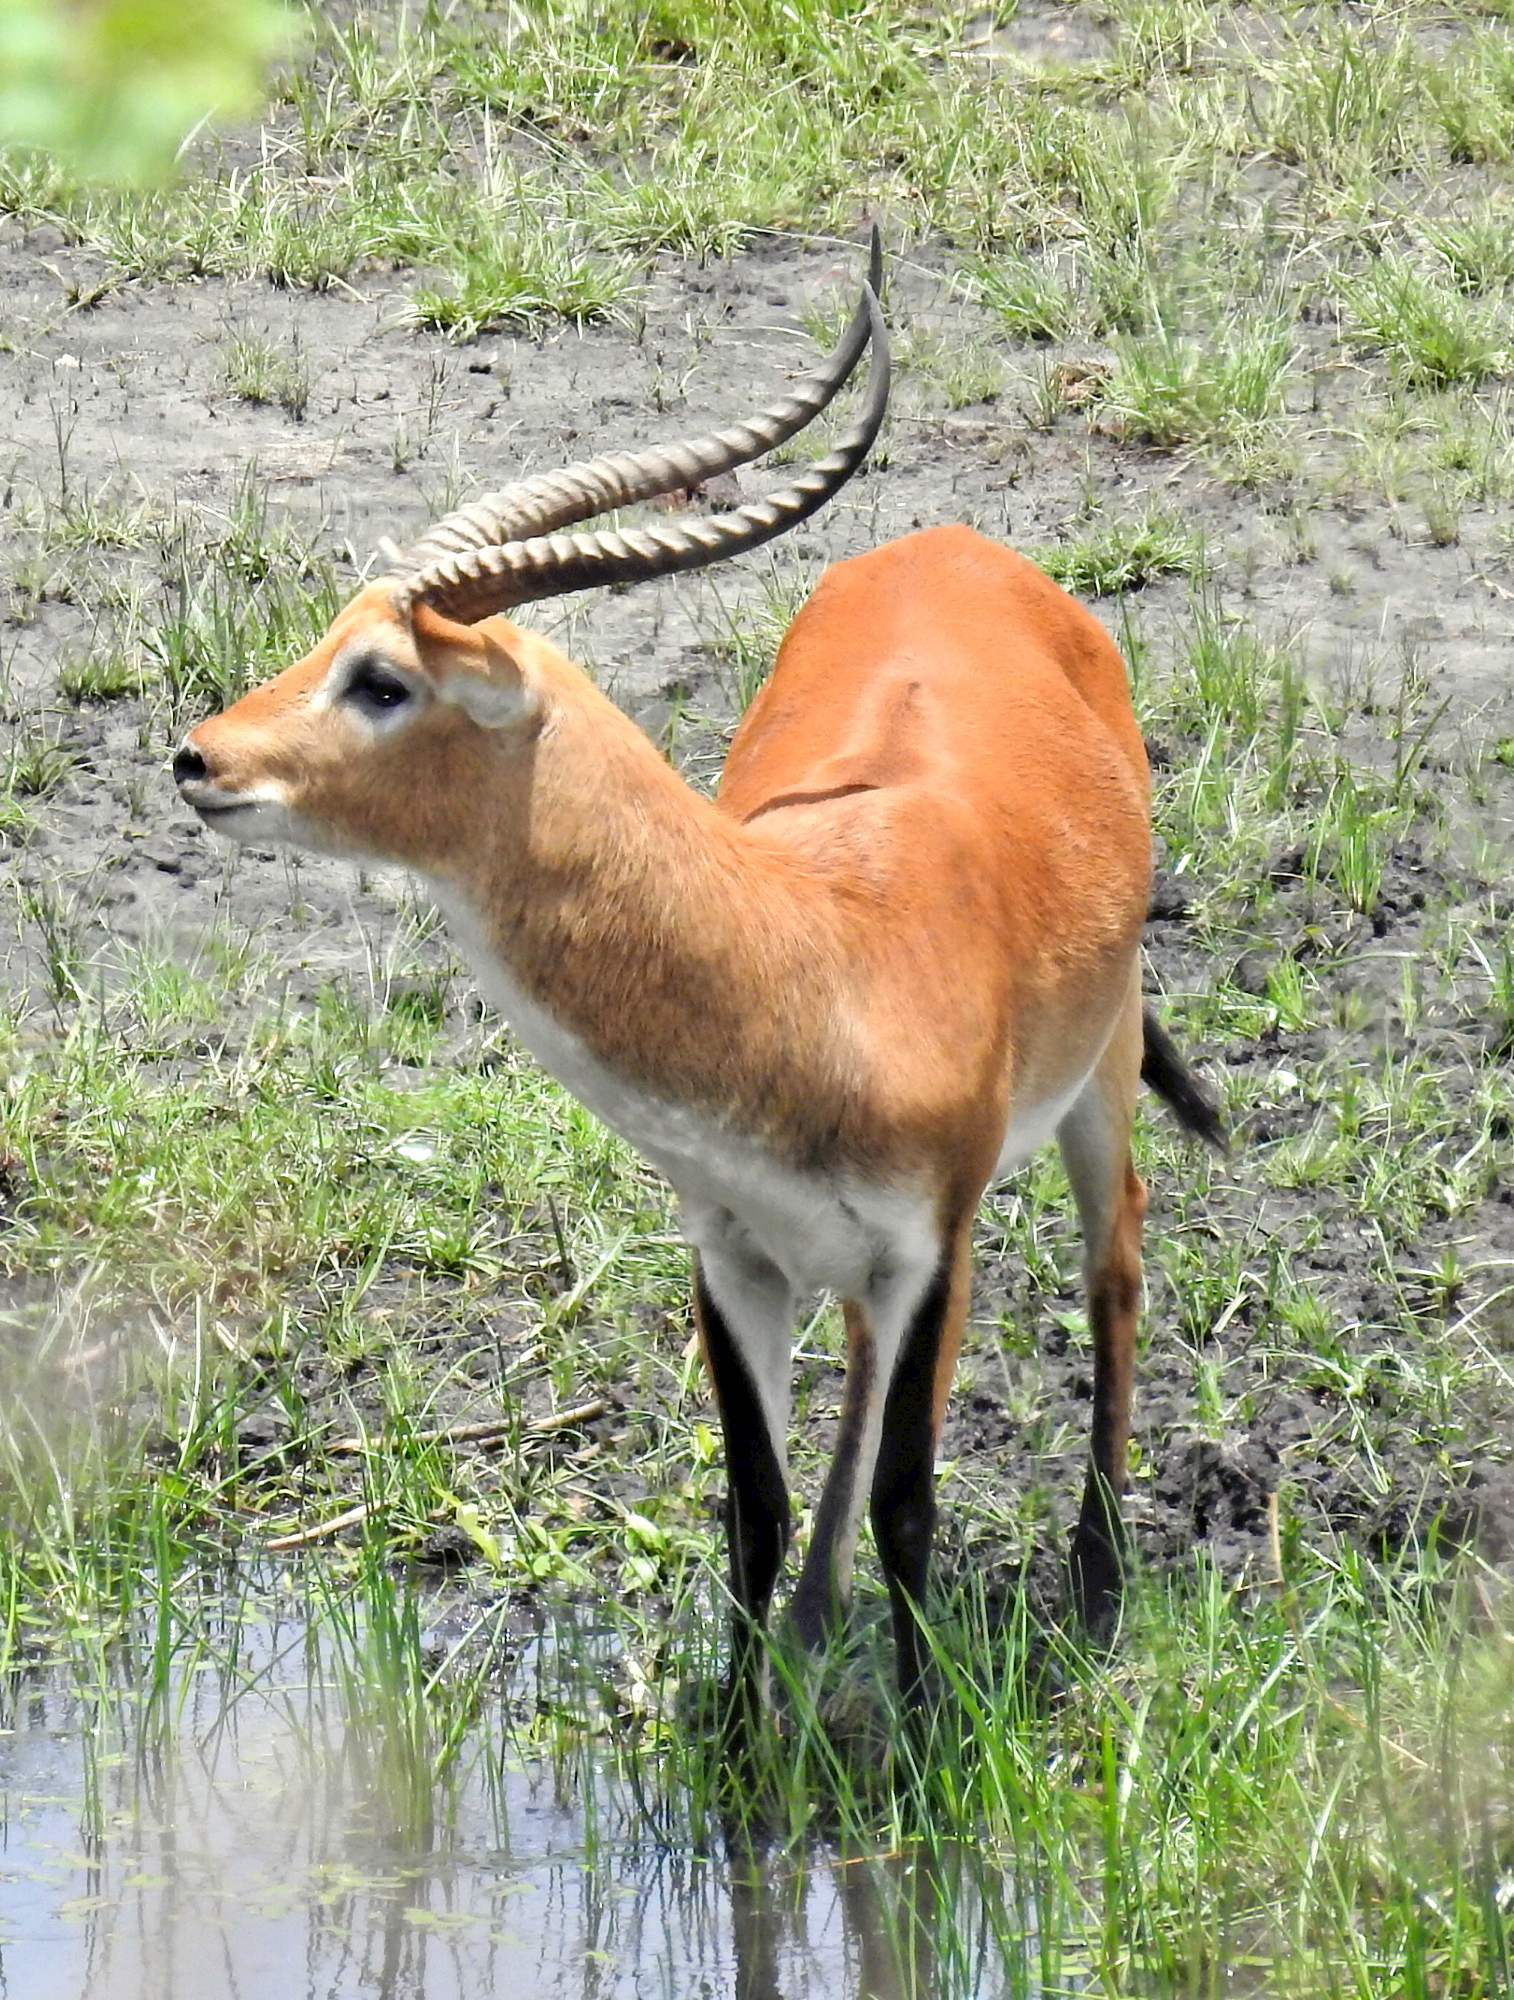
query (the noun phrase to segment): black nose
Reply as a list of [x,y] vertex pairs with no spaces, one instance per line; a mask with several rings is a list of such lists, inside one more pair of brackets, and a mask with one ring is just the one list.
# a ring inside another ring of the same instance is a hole
[[173,759],[172,770],[175,783],[181,785],[205,779],[208,773],[204,758],[196,751],[186,746],[180,749]]

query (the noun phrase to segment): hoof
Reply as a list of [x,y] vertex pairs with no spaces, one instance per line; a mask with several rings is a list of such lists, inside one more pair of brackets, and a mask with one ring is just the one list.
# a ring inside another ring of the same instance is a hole
[[850,1757],[864,1756],[871,1762],[886,1758],[891,1753],[894,1731],[886,1705],[875,1691],[860,1681],[849,1679],[827,1693],[818,1706],[818,1719],[827,1738],[837,1750]]

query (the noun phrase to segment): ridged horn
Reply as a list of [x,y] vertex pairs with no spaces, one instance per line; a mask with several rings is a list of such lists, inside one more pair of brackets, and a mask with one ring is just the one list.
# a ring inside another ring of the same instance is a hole
[[887,409],[890,375],[888,340],[876,296],[869,283],[862,300],[872,353],[864,410],[831,452],[782,488],[733,512],[669,526],[550,535],[442,555],[397,583],[396,608],[425,602],[457,621],[470,624],[513,606],[593,587],[631,583],[707,565],[758,546],[797,525],[821,507],[855,472],[873,443]]
[[[696,485],[778,448],[811,422],[833,399],[854,370],[869,339],[870,324],[866,300],[860,300],[841,340],[824,364],[786,396],[743,423],[701,437],[643,451],[601,457],[517,482],[447,515],[412,546],[401,550],[386,542],[383,550],[398,576],[414,575],[453,554],[537,538],[611,510]],[[881,291],[882,239],[875,223],[871,235],[868,283],[875,295]]]

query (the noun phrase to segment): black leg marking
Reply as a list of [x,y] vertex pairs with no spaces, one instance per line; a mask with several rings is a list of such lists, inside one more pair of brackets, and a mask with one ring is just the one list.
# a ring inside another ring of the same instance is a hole
[[733,1683],[751,1683],[760,1666],[756,1639],[767,1618],[790,1533],[790,1507],[783,1473],[767,1425],[767,1419],[744,1359],[695,1259],[694,1278],[703,1341],[718,1406],[726,1452],[728,1489],[726,1511],[731,1588],[735,1604]]
[[1112,1636],[1121,1609],[1127,1539],[1119,1500],[1099,1468],[1089,1464],[1080,1513],[1071,1544],[1069,1565],[1074,1604],[1079,1622],[1091,1639],[1102,1643]]
[[936,1517],[934,1490],[934,1401],[936,1362],[951,1292],[951,1258],[943,1261],[912,1317],[886,1398],[880,1447],[871,1496],[871,1519],[892,1606],[900,1694],[913,1706],[923,1695],[925,1661],[914,1607],[923,1605]]
[[1090,1458],[1081,1511],[1071,1546],[1071,1578],[1077,1614],[1090,1636],[1102,1642],[1112,1635],[1120,1613],[1127,1543],[1120,1500],[1126,1485],[1136,1332],[1140,1298],[1140,1233],[1146,1190],[1127,1164],[1121,1210],[1111,1234],[1102,1267],[1091,1279],[1089,1304],[1095,1356]]

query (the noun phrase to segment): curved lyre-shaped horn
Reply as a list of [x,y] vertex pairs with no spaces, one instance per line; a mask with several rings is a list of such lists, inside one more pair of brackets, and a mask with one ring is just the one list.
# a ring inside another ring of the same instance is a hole
[[[839,343],[823,365],[783,398],[744,422],[705,436],[638,452],[605,456],[532,477],[485,496],[445,516],[415,544],[403,550],[384,544],[396,574],[409,575],[452,553],[540,537],[611,510],[699,484],[777,448],[801,430],[828,405],[853,372],[869,339],[869,320],[865,301],[860,301]],[[880,231],[873,225],[868,282],[876,295],[881,291],[882,255]]]
[[[634,581],[718,561],[786,531],[820,507],[855,471],[873,442],[886,409],[889,385],[888,345],[873,283],[879,275],[880,251],[874,229],[870,278],[846,336],[826,365],[793,395],[747,423],[700,440],[639,454],[598,460],[507,489],[507,495],[533,495],[526,532],[485,539],[483,530],[502,495],[449,516],[399,559],[395,596],[398,603],[426,602],[463,622],[473,622],[512,605],[605,584]],[[798,430],[832,399],[869,344],[873,354],[864,412],[831,453],[778,491],[731,513],[671,526],[567,535],[540,531],[539,520],[557,525],[705,478],[771,449]],[[574,485],[572,510],[553,481]],[[549,487],[556,493],[556,513],[547,513]]]
[[889,351],[880,311],[870,285],[864,293],[872,351],[866,404],[861,415],[826,457],[812,464],[789,484],[732,512],[669,526],[552,535],[444,555],[396,584],[396,604],[426,603],[462,623],[473,623],[512,606],[593,587],[636,582],[713,563],[760,545],[798,524],[824,504],[856,471],[874,440],[886,410],[889,390]]

